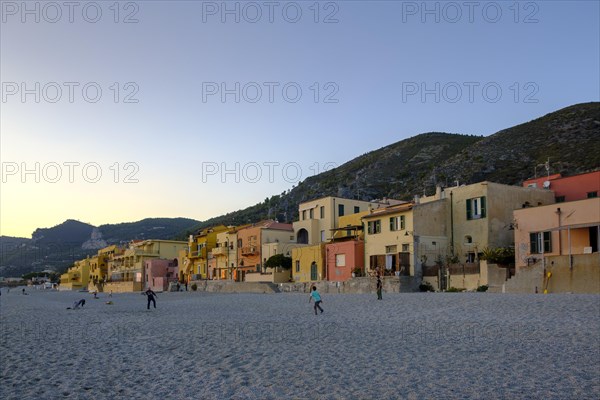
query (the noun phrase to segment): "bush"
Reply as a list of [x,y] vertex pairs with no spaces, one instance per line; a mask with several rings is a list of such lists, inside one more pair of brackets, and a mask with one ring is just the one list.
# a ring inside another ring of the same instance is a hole
[[453,287],[451,287],[445,291],[447,292],[451,292],[455,293],[460,292],[462,292],[466,289],[461,289]]
[[196,283],[195,283],[191,285],[191,289],[194,291],[198,291],[197,290],[198,287]]
[[364,275],[363,272],[362,268],[358,267],[357,267],[352,270],[352,271],[355,275],[355,277],[362,277]]
[[510,247],[502,248],[489,248],[485,247],[479,257],[481,260],[485,260],[490,263],[502,265],[507,265],[515,263],[515,253],[514,248],[508,248]]
[[478,292],[486,292],[488,289],[488,285],[483,285],[479,286],[476,290]]
[[292,258],[286,256],[282,254],[278,254],[271,256],[265,263],[265,267],[268,268],[275,268],[280,267],[286,270],[288,270],[292,268]]
[[419,290],[422,292],[434,292],[434,289],[432,285],[428,282],[424,282],[419,285]]

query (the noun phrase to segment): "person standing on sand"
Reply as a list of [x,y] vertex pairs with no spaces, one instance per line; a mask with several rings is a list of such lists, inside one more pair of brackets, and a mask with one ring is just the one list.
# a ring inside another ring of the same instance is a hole
[[153,292],[149,287],[145,293],[147,297],[147,308],[149,311],[151,302],[152,302],[155,309],[156,309],[156,294],[157,293]]
[[314,299],[315,303],[314,304],[314,311],[316,316],[317,314],[317,309],[321,310],[321,314],[322,314],[324,310],[322,309],[320,305],[322,302],[321,297],[317,290],[316,286],[312,286],[312,291],[309,297],[309,302]]
[[380,277],[378,274],[377,278],[377,282],[376,286],[377,292],[377,296],[378,300],[382,300],[382,282]]

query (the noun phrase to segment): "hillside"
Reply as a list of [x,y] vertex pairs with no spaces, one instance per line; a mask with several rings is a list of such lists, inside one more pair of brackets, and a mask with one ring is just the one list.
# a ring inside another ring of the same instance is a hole
[[332,195],[368,200],[386,197],[409,200],[416,194],[433,193],[436,185],[448,186],[458,182],[467,184],[485,180],[514,185],[534,175],[534,167],[550,158],[551,173],[575,174],[600,168],[600,103],[595,102],[570,106],[529,122],[498,132],[486,138],[444,133],[425,133],[362,155],[332,170],[306,179],[290,191],[269,198],[264,202],[245,209],[207,220],[194,228],[198,229],[215,224],[239,224],[270,217],[285,221],[292,221],[297,218],[297,209],[300,202],[328,195]]

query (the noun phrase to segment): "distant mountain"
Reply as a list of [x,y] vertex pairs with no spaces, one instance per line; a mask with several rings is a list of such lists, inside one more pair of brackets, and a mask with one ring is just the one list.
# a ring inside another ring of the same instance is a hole
[[[433,194],[436,185],[451,186],[456,182],[468,184],[485,180],[514,185],[534,175],[536,166],[550,158],[551,173],[570,175],[593,170],[600,168],[600,103],[594,102],[571,106],[526,123],[483,137],[443,133],[425,133],[364,154],[334,169],[306,179],[290,191],[268,198],[263,202],[247,208],[203,221],[190,232],[215,224],[240,224],[267,218],[276,218],[282,221],[292,221],[297,218],[298,204],[304,201],[329,195],[367,200],[386,197],[409,200],[416,194]],[[537,174],[545,173],[544,168],[538,168]]]
[[62,223],[51,228],[37,228],[32,234],[32,240],[38,244],[53,243],[63,243],[78,244],[80,245],[88,239],[89,239],[94,228],[93,225],[70,219]]
[[40,228],[35,230],[32,235],[32,239],[0,236],[0,276],[20,276],[31,271],[41,271],[45,269],[53,269],[60,272],[69,267],[75,261],[97,253],[98,249],[111,244],[125,244],[134,239],[172,239],[198,225],[200,221],[184,218],[150,218],[135,222],[114,224],[106,224],[99,227],[73,220],[68,220],[51,228]]

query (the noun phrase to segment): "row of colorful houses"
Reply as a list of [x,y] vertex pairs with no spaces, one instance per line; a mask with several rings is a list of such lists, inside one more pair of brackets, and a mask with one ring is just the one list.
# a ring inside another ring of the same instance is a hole
[[[99,251],[97,255],[77,262],[61,279],[61,288],[74,289],[89,286],[92,290],[134,291],[149,287],[158,290],[166,290],[170,282],[189,283],[205,279],[244,282],[305,282],[328,281],[341,282],[360,276],[380,274],[394,278],[428,283],[437,290],[446,290],[452,287],[471,290],[484,285],[501,284],[520,270],[537,265],[553,265],[566,256],[570,268],[574,267],[574,255],[578,256],[577,262],[593,266],[600,272],[599,234],[600,228],[600,171],[568,177],[555,175],[529,180],[519,187],[487,182],[438,189],[432,196],[415,196],[411,202],[389,199],[365,201],[329,196],[299,204],[298,220],[290,224],[267,220],[241,226],[214,226],[190,236],[187,242],[159,240],[134,241],[125,248],[110,246]],[[485,254],[494,249],[512,249],[515,255],[514,265],[491,265]],[[276,253],[292,258],[292,268],[266,268],[267,260]],[[592,290],[596,272],[591,269]]]

